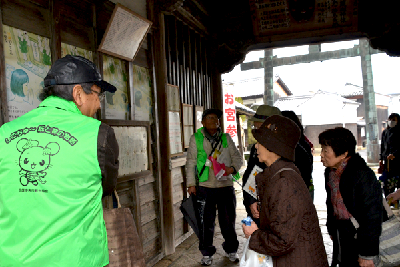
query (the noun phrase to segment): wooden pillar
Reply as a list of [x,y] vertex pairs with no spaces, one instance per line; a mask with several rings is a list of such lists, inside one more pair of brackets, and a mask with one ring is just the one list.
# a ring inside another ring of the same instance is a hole
[[372,70],[371,59],[370,46],[367,39],[360,39],[360,52],[362,72],[363,84],[363,90],[365,109],[366,136],[367,142],[367,163],[375,163],[379,162],[379,135],[378,128],[377,113],[375,101],[375,94],[373,84],[373,75]]
[[51,0],[50,3],[50,32],[51,30],[50,36],[51,36],[50,40],[51,58],[53,64],[57,59],[61,58],[61,42],[60,27],[59,23],[60,19],[60,10],[58,2],[60,0]]
[[3,42],[2,11],[2,1],[0,0],[0,30],[1,34],[0,43],[0,101],[0,126],[5,123],[8,122],[8,115],[7,96],[7,87],[6,78],[5,63],[4,46]]
[[265,85],[264,94],[264,104],[268,105],[273,106],[274,102],[273,80],[274,79],[273,74],[273,66],[272,62],[273,54],[273,49],[265,49],[264,52],[264,81]]
[[[163,132],[159,136],[160,150],[160,155],[164,155],[160,159],[160,170],[162,170],[162,177],[161,181],[162,193],[162,204],[163,230],[162,237],[164,254],[169,255],[175,252],[174,235],[174,221],[172,185],[172,180],[170,166],[169,125],[168,108],[166,98],[167,100],[167,66],[165,44],[165,38],[164,15],[156,8],[154,15],[151,19],[154,23],[152,38],[153,60],[154,64],[155,80],[155,86],[157,101],[156,113],[158,114],[158,118],[159,132]],[[153,6],[157,7],[156,2]]]
[[[212,95],[210,103],[211,103],[211,107],[209,108],[217,108],[221,110],[223,110],[223,98],[222,79],[221,74],[217,68],[217,64],[209,64],[208,67],[210,67],[211,85],[210,91]],[[208,60],[215,58],[217,58],[218,49],[216,45],[213,44],[210,48],[209,52],[210,54],[208,58]],[[223,123],[223,120],[221,120],[221,123]]]
[[[237,133],[238,141],[239,151],[241,155],[243,160],[244,160],[244,148],[243,150],[244,145],[242,141],[242,139],[241,134],[242,136],[241,130],[242,132],[240,120],[240,116],[236,111],[237,128]],[[237,171],[239,171],[238,169]]]

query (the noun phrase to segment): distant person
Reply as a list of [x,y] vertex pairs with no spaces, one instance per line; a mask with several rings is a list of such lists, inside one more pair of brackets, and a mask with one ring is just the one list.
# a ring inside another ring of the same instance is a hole
[[400,126],[398,125],[400,122],[400,117],[398,113],[392,113],[388,118],[388,124],[386,129],[382,133],[381,142],[380,165],[384,165],[384,169],[387,173],[386,179],[382,181],[383,183],[383,188],[385,196],[387,196],[395,190],[395,189],[400,187],[399,181],[400,169]]
[[295,148],[300,137],[300,130],[292,120],[279,115],[273,115],[265,120],[263,124],[257,129],[252,130],[253,135],[257,141],[256,147],[259,160],[265,163],[269,167],[256,176],[260,217],[260,226],[252,222],[250,226],[242,225],[243,230],[246,238],[250,238],[249,243],[249,248],[259,253],[272,256],[274,266],[283,267],[328,267],[327,257],[315,207],[298,169],[293,162],[295,155]]
[[42,102],[39,107],[12,121],[0,126],[0,223],[0,266],[31,267],[46,266],[69,267],[95,267],[106,266],[109,262],[106,227],[103,218],[102,197],[112,193],[117,183],[119,160],[119,149],[113,128],[93,118],[100,106],[100,101],[105,91],[114,92],[116,88],[104,81],[93,63],[81,57],[69,55],[56,61],[52,66],[44,80],[44,88],[41,95]]
[[[242,180],[243,185],[247,184],[250,174],[255,175],[258,173],[254,170],[259,168],[263,170],[268,167],[264,162],[260,162],[257,155],[257,151],[255,145],[252,145],[246,169],[243,175]],[[262,105],[257,108],[256,114],[248,120],[253,122],[254,129],[258,129],[267,118],[273,115],[279,115],[281,114],[280,110],[276,107],[271,106],[267,105]],[[247,192],[243,190],[243,203],[246,209],[247,215],[251,217],[255,221],[258,226],[259,224],[259,212],[257,208],[257,199],[255,198]]]
[[311,195],[312,199],[314,199],[314,189],[312,176],[313,168],[313,156],[310,144],[308,143],[304,134],[304,129],[299,119],[296,114],[292,111],[282,111],[282,115],[292,120],[299,128],[301,132],[299,141],[296,147],[295,152],[295,160],[294,162],[300,171],[303,179]]
[[[351,131],[342,127],[326,130],[319,135],[319,142],[322,148],[321,153],[321,160],[325,168],[325,186],[327,194],[327,230],[333,241],[333,245],[332,266],[348,266],[377,267],[379,262],[379,239],[381,232],[381,226],[383,218],[382,211],[383,211],[381,186],[376,177],[375,173],[369,168],[364,160],[359,154],[355,152],[356,146],[356,140]],[[354,219],[360,225],[357,231],[355,227]]]
[[[239,245],[235,227],[236,213],[236,199],[235,190],[233,186],[233,176],[238,176],[238,172],[243,164],[243,160],[230,135],[222,132],[220,125],[220,119],[223,113],[218,109],[208,109],[203,112],[202,119],[202,123],[203,127],[198,129],[196,133],[191,136],[189,147],[187,151],[187,160],[186,169],[188,192],[190,194],[194,194],[199,198],[205,200],[205,204],[203,217],[204,227],[203,239],[199,243],[199,248],[203,256],[201,264],[207,266],[211,265],[213,261],[213,256],[216,252],[216,248],[213,244],[216,213],[218,208],[218,219],[222,235],[225,241],[222,246],[229,260],[233,262],[239,262],[239,257],[237,253]],[[215,174],[209,157],[226,165],[226,171],[223,175],[219,177]]]

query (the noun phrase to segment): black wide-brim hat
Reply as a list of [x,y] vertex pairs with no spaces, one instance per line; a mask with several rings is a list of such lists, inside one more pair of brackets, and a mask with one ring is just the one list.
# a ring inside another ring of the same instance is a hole
[[94,63],[83,57],[77,56],[68,55],[57,60],[52,66],[44,80],[44,86],[46,87],[56,85],[67,85],[87,83],[93,83],[101,88],[102,92],[109,91],[107,92],[113,93],[117,90],[115,86],[103,80],[99,72]]
[[252,133],[255,139],[263,146],[267,149],[286,159],[293,161],[295,160],[295,149],[299,140],[300,136],[300,130],[296,124],[291,120],[287,118],[280,115],[274,115],[267,118],[261,126],[257,129],[252,130]]

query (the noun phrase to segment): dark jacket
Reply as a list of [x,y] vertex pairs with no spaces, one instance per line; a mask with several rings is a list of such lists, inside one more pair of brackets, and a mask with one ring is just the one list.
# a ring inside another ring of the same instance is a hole
[[[274,263],[274,267],[327,267],[328,263],[317,214],[309,193],[300,175],[299,171],[293,163],[283,159],[279,159],[261,173],[256,176],[256,181],[261,203],[260,216],[260,228],[251,235],[250,240],[249,247],[257,252],[272,256]],[[285,170],[276,174],[281,168],[290,168],[294,170]]]
[[[250,154],[248,162],[247,167],[243,175],[242,180],[243,185],[245,185],[249,177],[249,176],[253,169],[256,165],[264,170],[267,167],[265,163],[259,161],[256,151],[255,145],[254,144],[251,148]],[[250,194],[243,190],[243,203],[246,209],[247,215],[251,217],[252,219],[258,222],[258,219],[255,220],[255,219],[252,214],[250,209],[250,205],[258,201],[250,195]]]
[[358,255],[365,256],[374,256],[379,254],[379,237],[381,233],[382,213],[383,208],[382,201],[382,194],[381,187],[374,173],[367,165],[363,158],[357,153],[350,158],[345,169],[342,174],[340,179],[339,188],[345,205],[347,209],[357,221],[360,225],[357,234],[357,240],[354,240],[355,229],[352,223],[348,220],[344,221],[340,221],[335,218],[333,212],[333,207],[331,201],[331,191],[327,183],[329,179],[330,168],[326,168],[325,173],[325,185],[327,193],[327,223],[328,233],[333,236],[340,227],[339,234],[348,239],[348,244],[353,243],[356,245],[352,247],[352,251],[346,250],[344,252],[352,253],[358,257]]
[[107,124],[101,123],[99,129],[97,145],[97,153],[99,164],[101,170],[102,178],[103,196],[110,195],[113,191],[116,186],[118,174],[119,164],[119,159],[118,161],[119,153],[119,147],[115,135],[114,130],[109,126]]
[[301,173],[301,175],[308,189],[309,189],[312,184],[313,161],[313,156],[311,150],[311,146],[306,141],[303,135],[301,137],[296,147],[295,152],[295,165],[297,166]]
[[395,155],[395,159],[391,160],[389,164],[389,172],[395,175],[399,175],[400,173],[400,129],[398,125],[394,127],[389,127],[385,129],[382,133],[381,142],[381,147],[380,160],[384,160],[385,168],[387,171],[387,156],[391,154]]

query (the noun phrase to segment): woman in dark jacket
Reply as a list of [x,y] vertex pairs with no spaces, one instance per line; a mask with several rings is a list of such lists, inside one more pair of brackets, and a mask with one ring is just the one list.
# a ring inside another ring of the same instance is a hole
[[311,198],[298,169],[293,163],[296,146],[300,136],[300,131],[293,121],[282,116],[274,115],[265,120],[260,128],[252,131],[257,141],[256,147],[259,160],[266,163],[268,168],[256,176],[256,181],[259,200],[260,228],[253,221],[251,226],[242,225],[246,238],[250,237],[249,248],[259,253],[272,256],[274,267],[327,267],[328,263],[317,214]]
[[[325,173],[325,186],[327,193],[327,229],[334,243],[333,262],[332,266],[336,266],[338,262],[340,267],[356,267],[360,266],[365,267],[375,267],[379,262],[379,237],[381,233],[382,213],[383,208],[381,187],[373,171],[369,168],[364,160],[359,154],[355,152],[356,140],[352,133],[349,130],[342,127],[338,127],[333,129],[329,129],[323,132],[319,135],[319,142],[322,148],[321,155],[321,161],[326,168]],[[360,225],[356,231],[354,220]]]
[[[253,122],[254,129],[258,129],[266,119],[270,116],[275,115],[282,115],[279,109],[275,107],[267,105],[262,105],[257,108],[256,114],[248,120]],[[247,166],[242,178],[244,186],[247,182],[250,176],[253,172],[253,170],[257,165],[258,169],[264,170],[266,168],[266,164],[264,162],[260,162],[257,156],[255,145],[252,145]],[[257,200],[251,195],[244,190],[243,191],[243,203],[245,207],[248,216],[249,216],[254,220],[258,226],[259,224],[259,213],[257,209]]]
[[382,176],[386,178],[382,181],[384,185],[384,192],[386,197],[393,192],[396,187],[399,188],[400,162],[400,126],[397,124],[400,123],[400,116],[396,113],[392,113],[388,118],[388,125],[386,129],[382,132],[381,142],[380,165],[384,165],[384,168],[388,174]]
[[295,152],[295,160],[294,162],[300,171],[303,179],[309,191],[313,200],[314,194],[314,189],[312,177],[313,167],[313,158],[312,149],[310,145],[306,140],[304,133],[303,127],[299,119],[296,114],[292,111],[282,111],[282,115],[292,120],[299,128],[301,132],[299,141],[296,147]]

